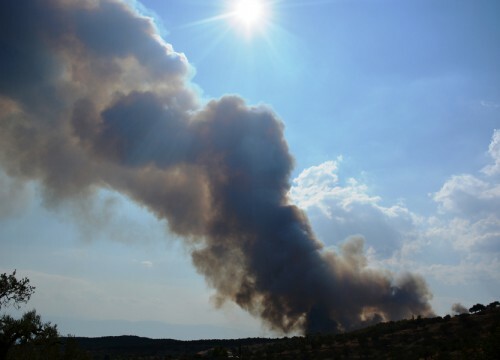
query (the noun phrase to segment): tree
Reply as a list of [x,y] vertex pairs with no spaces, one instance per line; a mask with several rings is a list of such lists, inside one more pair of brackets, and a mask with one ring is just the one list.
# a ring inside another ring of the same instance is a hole
[[29,279],[25,277],[19,280],[16,277],[16,270],[14,270],[12,274],[7,275],[6,273],[0,274],[0,309],[11,304],[19,310],[21,303],[27,303],[33,293],[34,293],[35,287],[29,284]]
[[479,304],[476,304],[469,309],[470,314],[471,313],[474,313],[482,311],[486,309],[487,308],[483,305],[478,303]]
[[[61,340],[56,325],[49,322],[42,322],[41,316],[37,314],[35,310],[23,314],[20,319],[15,319],[11,316],[6,314],[0,316],[0,360],[23,360],[27,359],[34,360],[42,359],[85,360],[90,360],[88,354],[80,349],[76,340],[72,337],[68,337],[64,344]],[[6,273],[0,274],[0,307],[13,305],[18,310],[22,303],[27,303],[36,288],[30,285],[28,278],[16,279],[16,270],[11,274],[7,275]],[[64,350],[61,354],[61,345],[63,345]]]
[[[0,316],[0,360],[5,360],[10,350],[23,353],[37,351],[36,354],[40,353],[39,349],[49,347],[54,348],[58,341],[59,333],[58,335],[57,326],[50,323],[43,323],[40,316],[33,310],[25,313],[20,319],[15,319],[11,316],[6,314]],[[22,303],[27,303],[34,291],[35,287],[31,286],[28,278],[16,279],[16,270],[11,274],[4,273],[0,275],[0,308],[12,305],[19,309]],[[34,359],[34,355],[27,354],[19,357]]]
[[91,360],[90,356],[84,351],[80,347],[78,342],[75,338],[75,336],[69,335],[65,338],[64,345],[64,351],[62,355],[62,360]]
[[491,303],[486,306],[486,308],[491,309],[495,309],[500,306],[500,302],[499,301],[495,301]]
[[20,319],[15,319],[8,315],[3,315],[0,319],[0,359],[6,359],[10,349],[13,353],[13,357],[29,358],[33,359],[39,356],[43,352],[45,356],[49,353],[57,354],[59,351],[59,336],[56,325],[53,325],[49,322],[46,323],[42,322],[40,315],[36,314],[35,309],[24,314]]

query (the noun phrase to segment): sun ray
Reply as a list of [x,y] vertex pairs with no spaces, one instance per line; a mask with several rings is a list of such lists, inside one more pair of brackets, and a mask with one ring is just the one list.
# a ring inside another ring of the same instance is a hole
[[[288,46],[291,34],[278,24],[279,20],[274,18],[286,1],[282,0],[219,0],[221,4],[213,6],[219,10],[210,17],[204,18],[181,25],[176,29],[186,29],[199,27],[204,29],[203,34],[206,38],[203,51],[198,54],[197,61],[201,61],[205,58],[221,44],[228,41],[232,41],[234,46],[245,54],[244,59],[248,59],[249,55],[246,51],[248,47],[252,48],[259,47],[264,50],[273,64],[281,66],[286,62],[279,49]],[[247,41],[241,42],[242,37]],[[289,0],[293,2],[298,0]]]
[[214,22],[218,22],[229,18],[233,15],[229,13],[225,13],[223,14],[204,19],[192,22],[180,26],[177,28],[187,28],[195,26],[203,25],[208,24]]

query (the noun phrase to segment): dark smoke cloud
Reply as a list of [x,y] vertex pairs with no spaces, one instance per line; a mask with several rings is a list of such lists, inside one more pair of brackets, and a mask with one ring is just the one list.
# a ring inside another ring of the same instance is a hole
[[186,238],[196,268],[216,291],[217,302],[233,301],[275,330],[286,331],[339,331],[378,321],[431,314],[430,294],[423,279],[411,273],[395,278],[387,272],[368,268],[361,237],[346,241],[339,254],[326,250],[316,239],[304,213],[288,202],[289,178],[293,164],[283,133],[283,125],[273,112],[264,106],[250,107],[240,98],[231,95],[202,105],[189,82],[191,70],[186,58],[160,39],[151,21],[137,14],[121,2],[109,0],[76,1],[64,0],[2,1],[0,18],[0,164],[9,176],[24,180],[33,179],[43,184],[48,203],[88,197],[97,188],[113,188],[145,206],[159,218],[167,220],[172,231]]

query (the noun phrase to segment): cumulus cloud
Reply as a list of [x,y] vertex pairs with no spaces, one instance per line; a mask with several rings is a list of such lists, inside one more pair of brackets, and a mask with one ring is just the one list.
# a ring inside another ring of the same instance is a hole
[[498,152],[500,137],[499,131],[495,129],[489,148],[489,152],[494,162],[481,171],[487,176],[465,174],[452,176],[432,197],[439,207],[443,219],[433,222],[429,230],[433,235],[451,239],[455,247],[465,250],[491,252],[499,253],[500,249],[500,185],[494,176],[496,172],[499,159]]
[[500,218],[494,212],[474,220],[469,218],[457,217],[453,217],[450,219],[434,219],[430,221],[426,230],[425,236],[431,239],[438,239],[447,241],[457,250],[467,251],[492,252],[500,252]]
[[419,218],[402,205],[383,206],[381,197],[369,194],[368,186],[353,178],[343,181],[339,178],[338,171],[343,158],[339,158],[335,161],[328,161],[317,166],[313,166],[301,172],[293,181],[293,185],[289,193],[291,200],[301,208],[307,211],[316,230],[323,240],[335,243],[340,242],[347,238],[358,234],[364,236],[370,246],[376,250],[378,254],[387,257],[404,242],[414,238],[416,234],[416,229]]
[[489,176],[498,175],[500,174],[500,130],[496,129],[493,135],[492,140],[489,146],[488,152],[493,161],[493,164],[491,164],[482,169],[483,172]]
[[320,238],[340,248],[343,240],[350,237],[365,238],[368,246],[367,257],[369,264],[398,270],[411,269],[441,284],[461,286],[482,280],[497,284],[500,280],[500,219],[499,215],[500,187],[495,179],[496,153],[500,134],[496,129],[488,150],[495,163],[486,168],[490,171],[474,174],[452,175],[435,194],[431,194],[431,199],[437,205],[435,213],[425,216],[414,213],[404,205],[398,204],[383,206],[383,198],[370,193],[369,187],[356,179],[343,179],[339,174],[342,158],[305,169],[294,181],[289,196],[298,206],[306,210]]
[[433,199],[438,203],[443,213],[453,213],[466,216],[472,216],[477,217],[497,210],[500,198],[500,184],[490,183],[469,174],[452,176],[442,187],[438,192],[433,195]]
[[329,201],[334,202],[344,210],[349,211],[354,203],[375,204],[381,199],[378,197],[372,197],[367,194],[367,186],[358,183],[354,178],[348,179],[348,186],[340,186],[337,173],[339,165],[343,159],[340,157],[335,161],[327,161],[317,166],[313,166],[302,171],[293,181],[293,186],[290,190],[289,195],[294,202],[300,207],[306,210],[313,207],[316,207],[321,210],[323,214],[330,218],[334,217]]
[[[428,278],[433,278],[439,283],[448,286],[468,287],[471,284],[480,282],[492,284],[493,287],[497,288],[500,281],[500,262],[498,256],[489,256],[483,253],[478,253],[466,254],[462,252],[458,252],[459,257],[457,261],[452,263],[440,261],[433,261],[425,263],[416,264],[411,268]],[[453,253],[453,247],[444,250]],[[433,253],[427,252],[425,255],[430,257]]]

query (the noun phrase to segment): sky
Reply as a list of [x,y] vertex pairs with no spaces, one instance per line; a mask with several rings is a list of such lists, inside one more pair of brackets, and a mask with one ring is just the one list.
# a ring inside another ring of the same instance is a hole
[[[157,72],[156,53],[120,23],[120,17],[107,16],[100,20],[104,30],[78,33],[92,51],[107,54],[123,45],[99,40],[101,35],[112,33],[134,44],[137,62],[150,67],[152,73],[133,72],[116,93],[130,89],[157,91],[167,98],[175,91],[176,102],[168,102],[169,109],[211,109],[226,94],[236,95],[250,105],[265,107],[283,126],[283,139],[293,160],[293,169],[280,171],[290,175],[286,198],[307,214],[314,234],[326,252],[348,254],[346,248],[359,244],[364,269],[372,273],[416,274],[424,279],[433,298],[428,299],[436,315],[448,315],[456,302],[468,307],[478,302],[485,304],[500,299],[500,46],[500,27],[496,20],[500,5],[497,1],[357,0],[308,1],[298,0],[265,2],[262,18],[251,24],[233,14],[235,4],[224,0],[147,0],[126,2],[132,14],[149,19],[162,43],[170,44],[177,57],[168,59],[167,69],[176,68],[174,75]],[[45,111],[41,94],[21,91],[26,79],[6,77],[17,66],[37,69],[50,61],[39,55],[15,65],[0,61],[6,80],[0,82],[0,119],[3,129],[0,164],[0,271],[28,277],[37,290],[26,308],[35,308],[44,318],[58,323],[61,332],[84,336],[133,334],[152,337],[181,339],[283,335],[266,316],[257,316],[252,303],[239,306],[227,296],[227,290],[193,253],[198,254],[197,229],[187,231],[169,207],[163,214],[149,197],[147,203],[136,190],[100,168],[74,159],[64,165],[85,181],[92,170],[104,174],[98,181],[92,178],[92,194],[76,192],[62,183],[52,184],[38,163],[23,162],[28,155],[10,146],[15,132],[10,132],[11,101]],[[134,94],[103,114],[113,132],[114,113],[126,117],[127,103],[144,100]],[[81,143],[115,156],[107,140],[92,134]],[[148,154],[130,152],[132,156],[115,160],[128,169],[137,169]],[[282,162],[263,144],[254,161],[273,164]],[[94,54],[57,39],[68,49],[68,58],[93,58]],[[54,21],[49,10],[41,11],[37,0],[20,10]],[[77,85],[104,87],[83,69]],[[129,140],[142,135],[140,129],[132,127],[117,133]],[[114,68],[103,63],[91,62],[105,79]],[[151,156],[150,163],[160,167],[174,160]],[[0,28],[2,40],[15,37],[8,26]],[[174,158],[180,150],[162,145],[161,150]],[[126,70],[139,66],[127,59],[117,65]],[[212,207],[199,199],[200,217]],[[89,20],[71,17],[83,30]],[[228,269],[238,270],[236,260],[227,262]],[[202,178],[186,169],[195,182]]]

